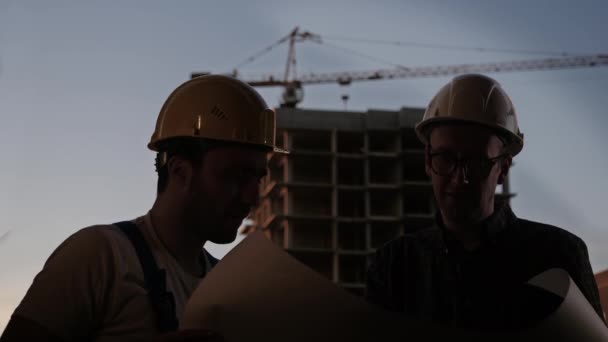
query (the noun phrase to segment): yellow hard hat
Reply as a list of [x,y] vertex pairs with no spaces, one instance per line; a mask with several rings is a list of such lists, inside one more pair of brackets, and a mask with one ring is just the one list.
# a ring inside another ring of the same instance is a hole
[[240,143],[254,146],[267,147],[269,151],[288,153],[276,146],[276,115],[274,110],[268,107],[266,103],[256,90],[244,82],[228,76],[218,75],[207,75],[194,78],[185,82],[176,88],[169,96],[162,107],[158,116],[155,130],[151,137],[148,148],[154,151],[161,152],[163,142],[169,139],[178,138],[200,138],[218,141]]
[[476,74],[465,74],[454,78],[437,93],[430,102],[421,121],[417,124],[415,129],[420,140],[424,143],[428,143],[428,129],[431,124],[442,122],[466,122],[478,124],[491,128],[507,138],[506,149],[513,157],[521,151],[524,143],[523,136],[519,129],[516,111],[509,97],[497,81],[487,76]]

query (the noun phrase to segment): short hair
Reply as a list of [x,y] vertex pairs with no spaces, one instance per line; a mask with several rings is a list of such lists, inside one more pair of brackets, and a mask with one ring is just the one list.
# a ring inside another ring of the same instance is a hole
[[195,166],[199,166],[202,162],[204,155],[212,145],[203,139],[190,138],[184,137],[182,138],[173,138],[163,142],[159,146],[159,151],[156,156],[155,165],[158,174],[157,189],[157,194],[161,194],[165,191],[169,181],[168,162],[171,157],[180,157],[185,159],[192,163]]
[[170,158],[178,156],[185,159],[192,163],[193,167],[200,167],[207,152],[215,148],[222,147],[245,147],[265,152],[272,152],[270,147],[253,145],[237,142],[232,142],[190,137],[179,137],[166,140],[159,144],[159,151],[156,156],[156,160],[155,164],[158,175],[157,188],[157,194],[161,194],[165,191],[169,181],[168,162]]
[[504,151],[514,142],[512,136],[501,130],[473,122],[459,121],[452,121],[437,122],[429,124],[421,133],[424,137],[430,146],[430,141],[431,133],[433,129],[442,125],[465,125],[467,124],[472,125],[476,125],[490,129],[494,134],[502,143],[502,151]]

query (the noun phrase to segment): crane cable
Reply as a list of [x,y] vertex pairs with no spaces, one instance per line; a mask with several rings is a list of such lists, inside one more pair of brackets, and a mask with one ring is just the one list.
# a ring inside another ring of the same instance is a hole
[[255,53],[244,60],[238,64],[237,65],[234,69],[237,69],[243,66],[252,62],[256,59],[265,54],[269,52],[281,44],[286,41],[286,38],[281,38],[281,39],[274,43]]
[[583,54],[558,51],[522,49],[500,48],[466,46],[423,43],[407,41],[393,41],[387,40],[365,39],[340,36],[333,36],[328,36],[322,37],[327,40],[346,41],[363,43],[387,45],[406,47],[414,47],[436,49],[459,50],[485,52],[497,52],[534,55],[557,56],[564,56],[562,57],[581,55]]
[[333,44],[322,41],[314,41],[321,45],[329,47],[343,51],[369,60],[383,64],[389,65],[396,68],[401,69],[408,70],[410,69],[402,65],[398,64],[366,54],[364,54],[358,51]]
[[[318,36],[322,39],[314,39],[308,40],[320,45],[343,51],[344,52],[379,63],[391,66],[395,68],[407,70],[410,69],[402,65],[391,62],[374,56],[368,55],[353,49],[327,42],[327,40],[334,41],[346,41],[373,44],[378,44],[405,47],[414,47],[434,49],[486,52],[496,52],[535,55],[556,56],[564,57],[569,56],[583,55],[578,53],[542,50],[518,49],[503,48],[481,47],[453,45],[422,43],[407,41],[396,41],[358,38],[328,35],[330,36]],[[289,39],[289,35],[280,39],[274,43],[253,54],[235,66],[234,71],[254,61],[258,58],[268,53]]]

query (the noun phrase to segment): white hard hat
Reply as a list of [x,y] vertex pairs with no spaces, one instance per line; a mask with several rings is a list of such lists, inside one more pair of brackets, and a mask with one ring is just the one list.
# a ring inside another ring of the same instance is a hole
[[429,136],[429,127],[436,123],[449,122],[465,122],[483,125],[497,131],[501,137],[506,138],[506,149],[513,157],[522,150],[524,141],[523,136],[518,127],[516,111],[509,97],[497,81],[487,76],[476,74],[466,74],[454,78],[437,93],[430,102],[426,110],[422,121],[416,125],[416,131],[419,139],[427,145]]
[[274,110],[268,107],[266,103],[256,90],[247,84],[235,78],[219,75],[207,75],[194,78],[183,83],[172,92],[165,102],[158,116],[154,132],[147,147],[160,153],[163,141],[175,138],[197,138],[239,143],[266,148],[270,151],[287,153],[276,146],[276,115]]

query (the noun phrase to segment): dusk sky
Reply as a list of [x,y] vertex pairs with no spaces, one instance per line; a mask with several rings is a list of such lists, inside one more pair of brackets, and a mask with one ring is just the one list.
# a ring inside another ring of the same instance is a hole
[[[155,198],[154,154],[146,148],[161,106],[170,92],[194,71],[229,72],[249,56],[280,39],[296,26],[320,35],[327,45],[308,42],[297,45],[298,73],[379,69],[396,64],[411,67],[504,61],[553,57],[555,53],[582,54],[608,53],[608,1],[500,1],[496,0],[354,1],[58,1],[0,0],[0,143],[2,147],[0,181],[0,332],[50,253],[72,233],[85,226],[134,218],[146,213]],[[488,74],[498,80],[513,99],[526,140],[523,152],[516,157],[511,176],[512,191],[516,193],[511,205],[518,216],[559,226],[585,239],[595,273],[608,268],[606,210],[608,147],[608,67],[582,69]],[[360,82],[344,88],[334,84],[306,86],[302,108],[344,109],[340,95],[349,94],[348,110],[363,111],[370,109],[398,110],[403,106],[423,108],[450,76],[415,79]],[[247,75],[283,72],[287,53],[286,44],[238,70]],[[278,105],[281,89],[260,90],[270,104]],[[223,256],[233,245],[207,247],[217,257]],[[399,42],[403,44],[364,43],[355,39]],[[443,48],[447,46],[486,48],[482,50]]]

